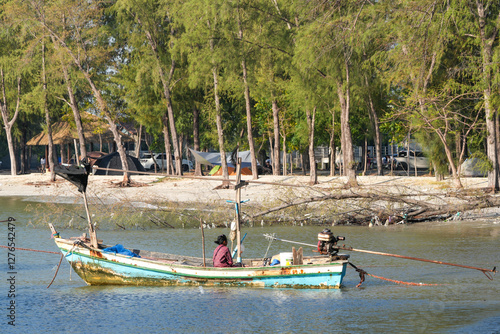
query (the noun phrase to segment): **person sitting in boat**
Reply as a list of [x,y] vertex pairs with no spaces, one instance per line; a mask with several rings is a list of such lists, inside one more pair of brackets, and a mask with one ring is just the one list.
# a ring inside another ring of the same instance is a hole
[[214,251],[213,258],[213,266],[216,267],[234,267],[232,257],[229,250],[227,246],[227,238],[224,234],[219,236],[218,236],[217,240],[214,242],[219,245]]

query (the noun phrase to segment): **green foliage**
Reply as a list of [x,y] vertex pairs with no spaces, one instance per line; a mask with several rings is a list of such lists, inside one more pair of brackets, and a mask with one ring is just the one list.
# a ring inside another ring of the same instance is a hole
[[[152,148],[163,150],[162,120],[167,108],[163,78],[167,77],[178,135],[191,147],[193,132],[193,108],[200,110],[200,140],[202,149],[217,149],[219,145],[215,123],[214,70],[217,75],[226,150],[232,150],[238,142],[244,150],[249,144],[239,136],[246,125],[242,60],[246,63],[251,100],[252,122],[255,145],[266,152],[274,130],[272,108],[273,100],[278,104],[281,140],[286,137],[288,150],[306,150],[309,134],[304,111],[316,108],[315,145],[328,145],[333,130],[336,145],[340,144],[340,115],[339,92],[349,92],[350,124],[354,146],[374,142],[373,121],[369,118],[370,102],[378,115],[384,143],[398,144],[405,140],[410,131],[426,148],[426,152],[439,169],[445,170],[450,161],[442,161],[445,146],[458,155],[457,139],[465,136],[469,151],[476,155],[486,151],[485,102],[484,89],[491,87],[490,105],[494,111],[500,107],[500,45],[498,37],[492,42],[492,63],[483,64],[481,38],[478,30],[477,11],[478,2],[469,0],[438,2],[430,0],[349,1],[331,2],[316,0],[301,2],[258,0],[225,1],[221,0],[119,0],[111,3],[64,0],[44,2],[10,0],[1,3],[0,64],[4,74],[6,100],[12,117],[17,96],[16,79],[22,77],[21,117],[13,129],[17,139],[23,134],[32,135],[41,130],[42,114],[46,103],[54,122],[71,113],[67,100],[67,89],[62,69],[68,70],[79,108],[94,113],[99,109],[84,76],[87,72],[97,85],[113,115],[142,126],[153,139]],[[498,27],[497,21],[500,5],[494,1],[484,1],[488,9],[485,33],[492,34]],[[74,67],[74,61],[49,35],[49,27],[68,47],[81,62],[83,70]],[[43,90],[41,68],[41,41],[46,45],[47,90]],[[6,152],[5,134],[0,131],[0,155]]]

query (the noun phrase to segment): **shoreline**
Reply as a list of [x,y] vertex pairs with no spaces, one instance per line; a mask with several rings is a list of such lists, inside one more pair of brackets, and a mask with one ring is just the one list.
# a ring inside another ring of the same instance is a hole
[[[234,200],[236,192],[232,189],[217,189],[222,183],[219,177],[206,176],[198,179],[171,177],[166,177],[162,175],[132,175],[133,186],[127,187],[118,186],[123,177],[119,175],[112,176],[90,175],[87,190],[88,197],[95,196],[109,203],[124,202],[131,202],[148,204],[162,202],[209,204],[224,203],[228,200]],[[241,188],[241,196],[242,200],[249,199],[252,204],[265,203],[290,200],[291,198],[319,196],[342,190],[347,178],[340,176],[318,176],[319,185],[308,186],[309,176],[298,175],[282,176],[263,175],[257,180],[242,176],[242,180],[253,181]],[[44,202],[59,202],[64,199],[72,201],[82,197],[75,186],[58,176],[55,182],[51,182],[49,173],[42,174],[36,173],[12,176],[4,173],[0,173],[0,197],[11,196],[38,198]],[[409,177],[405,176],[379,176],[371,175],[357,177],[360,187],[367,187],[373,189],[395,190],[400,192],[420,194],[439,193],[444,194],[454,191],[451,178],[438,182],[434,177],[428,176]],[[462,178],[463,190],[480,189],[487,188],[487,178]],[[229,180],[235,180],[234,176]]]
[[[159,175],[132,175],[133,186],[127,187],[118,186],[123,177],[119,175],[110,176],[90,175],[87,190],[89,194],[93,193],[104,195],[110,199],[120,200],[125,199],[137,202],[159,201],[188,202],[203,203],[234,198],[234,189],[214,189],[222,183],[218,177],[207,176],[195,179],[187,177],[183,178]],[[262,175],[258,180],[242,177],[242,180],[253,181],[242,188],[242,200],[247,198],[253,201],[267,201],[281,193],[286,189],[291,189],[298,195],[303,193],[314,192],[323,193],[342,188],[346,181],[344,176],[318,176],[318,184],[314,186],[308,186],[309,176],[297,175],[282,176]],[[36,173],[12,176],[4,173],[0,173],[0,196],[43,197],[49,199],[60,196],[74,198],[82,197],[75,186],[58,176],[55,182],[51,182],[49,173],[42,174]],[[445,193],[454,189],[450,178],[438,182],[431,176],[357,176],[358,184],[363,187],[404,187],[417,192],[438,192]],[[487,188],[487,178],[461,178],[464,190]],[[234,182],[234,176],[229,179]]]
[[[133,224],[134,214],[146,210],[158,211],[159,215],[151,215],[156,219],[166,212],[179,212],[181,217],[191,210],[202,212],[198,219],[215,221],[230,222],[234,213],[234,205],[227,202],[235,200],[235,189],[218,189],[222,182],[221,178],[208,176],[195,179],[190,178],[166,177],[162,175],[133,175],[131,179],[134,185],[127,187],[120,187],[123,177],[119,175],[112,176],[90,175],[87,191],[88,202],[97,208],[96,214],[109,211],[126,213],[124,221]],[[381,204],[376,202],[376,191],[392,192],[396,195],[405,196],[409,194],[416,199],[441,202],[460,198],[453,193],[457,190],[452,187],[452,178],[437,182],[434,177],[426,176],[411,177],[401,176],[358,176],[359,188],[345,189],[346,178],[339,176],[318,176],[319,185],[308,186],[309,176],[298,175],[286,176],[265,175],[254,181],[248,176],[241,179],[252,182],[241,188],[241,199],[251,201],[242,207],[242,215],[261,213],[290,202],[338,193],[355,192],[355,189],[362,189],[374,196],[372,206],[377,207]],[[57,176],[56,182],[50,182],[50,174],[33,173],[15,176],[0,174],[0,197],[17,197],[24,201],[55,204],[83,205],[83,196],[72,183]],[[349,199],[312,202],[298,206],[290,212],[279,210],[269,214],[255,216],[247,221],[251,227],[255,224],[280,224],[295,225],[299,221],[309,220],[308,224],[318,224],[322,226],[360,226],[371,227],[368,221],[361,222],[351,221],[349,212],[353,210],[357,211],[360,207]],[[498,224],[497,220],[500,215],[500,207],[491,207],[478,210],[460,212],[460,217],[456,221],[452,216],[408,223],[440,222],[454,225],[460,221],[469,221],[488,220],[493,224]],[[487,178],[462,178],[464,192],[484,189],[487,185]],[[391,207],[392,203],[383,202],[381,207]],[[378,219],[376,211],[372,209],[373,213],[372,219]],[[393,206],[396,217],[400,208]],[[235,181],[234,175],[229,181]],[[390,224],[395,226],[397,221]]]

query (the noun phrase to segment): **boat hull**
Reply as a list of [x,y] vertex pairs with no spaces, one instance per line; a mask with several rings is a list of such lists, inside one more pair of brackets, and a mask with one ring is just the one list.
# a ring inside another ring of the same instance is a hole
[[347,260],[340,260],[329,263],[311,264],[284,266],[244,267],[218,268],[188,265],[179,261],[158,260],[126,256],[124,255],[106,252],[86,246],[74,245],[72,240],[56,238],[56,243],[76,273],[89,285],[127,285],[144,286],[193,285],[200,285],[215,286],[220,285],[239,286],[276,287],[307,288],[340,288],[346,270]]

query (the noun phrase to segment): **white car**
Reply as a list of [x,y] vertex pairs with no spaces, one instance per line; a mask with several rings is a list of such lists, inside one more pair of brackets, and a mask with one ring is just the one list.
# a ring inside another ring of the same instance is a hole
[[407,155],[407,151],[403,151],[399,152],[397,156],[393,157],[393,165],[396,169],[399,168],[404,170],[408,170],[408,164],[410,169],[414,169],[415,167],[418,169],[428,169],[430,166],[428,158],[424,156],[423,152],[417,151],[410,151],[410,156]]
[[[146,170],[154,170],[156,165],[156,170],[166,169],[167,162],[165,153],[153,153],[151,156],[151,153],[144,153],[140,161],[143,166]],[[190,160],[184,159],[182,161],[182,168],[184,172],[194,169],[193,163]],[[173,164],[175,170],[175,161],[173,155],[172,158]]]

